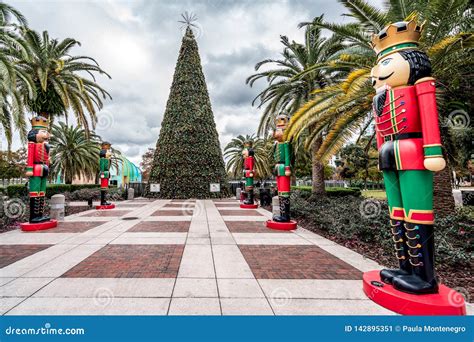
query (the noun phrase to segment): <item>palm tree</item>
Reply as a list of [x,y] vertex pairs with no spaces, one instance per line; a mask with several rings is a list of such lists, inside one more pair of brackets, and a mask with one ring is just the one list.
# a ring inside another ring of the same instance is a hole
[[[284,47],[281,60],[267,59],[258,63],[255,67],[257,72],[264,65],[272,64],[271,69],[251,75],[246,82],[251,86],[259,79],[264,78],[268,81],[268,85],[254,100],[252,104],[259,100],[259,107],[265,106],[260,122],[258,134],[267,134],[273,126],[274,118],[281,113],[292,115],[305,103],[312,98],[312,92],[316,89],[324,89],[338,79],[321,68],[314,68],[314,66],[331,59],[343,48],[342,39],[335,35],[327,38],[321,37],[321,29],[318,24],[323,22],[323,16],[314,18],[312,22],[299,24],[299,28],[306,27],[304,44],[291,41],[285,36],[281,36],[281,41]],[[324,164],[312,157],[313,192],[325,195],[324,182]],[[311,145],[313,157],[321,147],[323,137],[321,133]],[[313,70],[307,72],[311,66]]]
[[[427,20],[419,47],[428,53],[432,62],[433,73],[444,93],[452,93],[457,80],[469,77],[470,73],[464,74],[467,70],[473,70],[470,55],[473,41],[472,26],[470,22],[470,2],[465,0],[427,1],[390,0],[386,2],[385,9],[381,11],[361,0],[339,0],[347,9],[356,22],[350,24],[314,23],[319,27],[330,31],[344,40],[345,48],[336,59],[329,60],[321,64],[316,64],[294,77],[297,79],[305,77],[306,73],[320,68],[332,74],[339,74],[341,79],[332,86],[324,89],[315,89],[313,98],[301,106],[292,118],[287,134],[289,138],[298,137],[312,128],[305,145],[308,149],[323,131],[328,131],[324,141],[316,156],[317,160],[325,161],[338,152],[358,130],[365,134],[371,126],[370,114],[371,102],[374,92],[370,84],[370,71],[375,62],[375,56],[369,42],[372,34],[382,29],[387,23],[416,17],[420,21]],[[452,208],[454,204],[449,180],[449,168],[435,176],[444,178],[443,184],[447,191],[439,192],[450,195],[444,199],[437,196],[435,198],[435,206]],[[442,112],[445,105],[442,96],[437,100]],[[444,201],[452,204],[436,204]]]
[[246,142],[252,142],[255,154],[254,156],[255,162],[256,178],[263,179],[269,178],[272,173],[272,163],[270,158],[271,146],[269,149],[269,140],[265,140],[254,135],[240,135],[237,137],[232,139],[232,141],[228,143],[224,150],[224,156],[227,160],[226,168],[229,175],[236,179],[242,178],[243,173],[243,159],[242,152]]
[[[24,29],[22,36],[28,51],[26,58],[17,54],[17,64],[21,70],[32,76],[36,91],[35,96],[26,100],[26,106],[29,111],[53,119],[58,116],[68,116],[69,111],[73,111],[78,124],[82,126],[88,135],[90,127],[94,128],[97,120],[96,110],[103,108],[103,100],[111,97],[109,93],[96,83],[94,72],[110,77],[98,64],[93,58],[85,56],[71,56],[69,53],[72,48],[81,44],[70,37],[60,41],[50,38],[48,32],[44,31],[41,35],[30,29]],[[81,76],[87,73],[92,79]]]
[[61,173],[66,184],[72,184],[74,177],[93,178],[98,173],[100,145],[99,142],[100,138],[93,134],[87,135],[85,129],[79,127],[67,126],[64,122],[60,122],[52,127],[52,135],[50,141],[52,149],[51,152],[51,165],[52,175],[56,176]]
[[32,96],[33,91],[31,78],[17,67],[13,54],[24,54],[25,50],[19,35],[18,26],[27,26],[27,22],[24,16],[14,8],[4,3],[0,3],[0,121],[3,128],[8,145],[8,151],[10,151],[12,139],[12,134],[14,127],[20,131],[20,137],[25,141],[26,133],[26,124],[24,118],[24,108],[22,95],[17,88],[17,84],[22,84],[22,88],[26,90],[27,96]]

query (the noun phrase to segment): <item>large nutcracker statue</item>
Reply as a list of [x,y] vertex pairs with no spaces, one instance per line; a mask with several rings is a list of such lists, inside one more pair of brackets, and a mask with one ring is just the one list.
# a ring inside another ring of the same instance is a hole
[[437,282],[434,267],[434,251],[433,172],[442,170],[446,164],[442,153],[435,93],[435,81],[431,76],[431,64],[426,54],[418,49],[418,42],[423,28],[413,20],[408,22],[398,22],[388,26],[372,38],[372,45],[377,55],[377,63],[372,70],[372,83],[377,92],[373,100],[373,111],[379,157],[379,167],[383,174],[387,194],[395,253],[399,263],[398,269],[386,269],[364,273],[364,289],[369,298],[394,311],[404,314],[463,314],[464,304],[453,306],[449,298],[459,294]]
[[273,135],[275,140],[275,159],[276,163],[274,171],[276,177],[279,203],[280,207],[280,215],[274,215],[272,219],[266,222],[266,226],[271,229],[288,230],[292,230],[297,228],[297,222],[290,219],[290,204],[291,182],[292,162],[293,162],[291,146],[290,142],[284,139],[284,134],[289,122],[289,117],[286,115],[278,115],[276,119],[276,127]]
[[26,171],[25,175],[29,178],[29,207],[30,211],[29,218],[29,222],[20,224],[21,229],[25,231],[32,231],[53,228],[57,226],[57,221],[51,219],[45,214],[46,198],[46,187],[49,170],[49,152],[50,148],[48,142],[50,135],[48,131],[49,124],[48,119],[42,116],[36,116],[31,121],[32,127],[27,136],[28,142],[28,147]]
[[101,147],[99,154],[100,158],[99,162],[100,170],[99,174],[100,180],[100,205],[96,206],[96,209],[111,209],[115,208],[115,205],[106,201],[106,196],[109,186],[110,173],[111,159],[111,151],[110,153],[111,145],[109,142],[102,142]]
[[249,141],[244,144],[244,148],[242,153],[244,160],[244,171],[243,169],[245,180],[245,191],[247,195],[246,199],[240,204],[240,207],[246,209],[253,209],[258,208],[258,205],[254,203],[254,187],[255,165],[253,145],[251,141]]

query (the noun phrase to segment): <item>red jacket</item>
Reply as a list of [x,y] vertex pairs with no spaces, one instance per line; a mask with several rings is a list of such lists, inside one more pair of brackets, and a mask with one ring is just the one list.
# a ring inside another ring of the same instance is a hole
[[34,176],[43,176],[44,165],[49,167],[49,148],[46,143],[40,143],[28,142],[28,149],[27,160],[26,171],[32,171]]
[[252,173],[253,175],[254,171],[254,157],[252,156],[250,156],[244,159],[244,173],[245,177],[254,177],[249,175]]

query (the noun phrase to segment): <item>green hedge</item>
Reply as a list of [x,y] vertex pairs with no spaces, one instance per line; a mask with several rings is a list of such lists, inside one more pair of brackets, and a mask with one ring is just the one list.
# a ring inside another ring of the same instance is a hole
[[[49,198],[54,195],[58,194],[62,194],[66,192],[73,192],[77,190],[86,189],[98,189],[100,185],[96,184],[47,184],[46,195]],[[28,190],[26,184],[17,184],[13,185],[9,185],[6,189],[7,194],[10,198],[19,197],[24,197],[28,195]]]
[[[337,197],[352,196],[359,197],[361,196],[361,192],[360,188],[353,187],[349,188],[335,187],[331,187],[333,188],[328,188],[327,187],[326,192],[329,197]],[[292,186],[291,189],[293,190],[300,191],[303,195],[303,197],[307,197],[311,195],[312,190],[312,186]]]

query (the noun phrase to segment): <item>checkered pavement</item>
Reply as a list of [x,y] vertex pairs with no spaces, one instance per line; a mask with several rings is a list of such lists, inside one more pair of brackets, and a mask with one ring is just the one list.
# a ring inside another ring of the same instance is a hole
[[392,313],[367,299],[362,290],[362,272],[381,267],[377,263],[318,235],[301,228],[291,232],[274,231],[266,228],[265,221],[272,215],[264,209],[249,210],[240,209],[237,200],[165,200],[145,201],[141,200],[118,202],[115,209],[102,211],[92,210],[69,216],[53,230],[37,232],[24,232],[16,230],[0,234],[0,312],[7,315],[202,315],[251,315],[388,314]]

